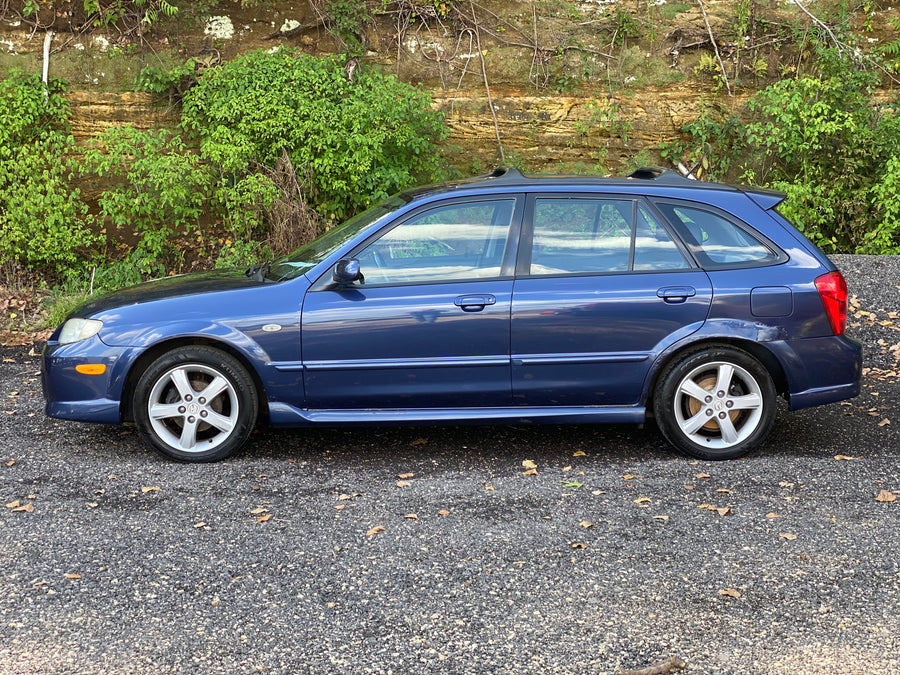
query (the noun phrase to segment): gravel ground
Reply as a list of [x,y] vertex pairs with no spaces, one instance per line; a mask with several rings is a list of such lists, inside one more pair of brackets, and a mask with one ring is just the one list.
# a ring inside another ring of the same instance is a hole
[[[783,408],[766,446],[743,460],[721,463],[696,462],[673,454],[654,427],[582,426],[259,431],[242,455],[212,466],[177,465],[145,450],[132,429],[47,420],[42,412],[37,356],[28,348],[3,348],[0,377],[0,525],[0,673],[619,673],[677,655],[691,674],[900,674],[900,504],[875,500],[881,489],[900,495],[900,346],[900,257],[838,256],[856,302],[850,333],[867,346],[863,395],[850,402],[790,414]],[[535,462],[538,475],[525,475],[524,460]]]

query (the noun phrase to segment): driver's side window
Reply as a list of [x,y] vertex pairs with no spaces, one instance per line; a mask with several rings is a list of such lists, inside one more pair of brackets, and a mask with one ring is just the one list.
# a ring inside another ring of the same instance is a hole
[[497,278],[500,274],[515,204],[514,198],[447,205],[430,209],[396,226],[361,251],[357,256],[366,285],[417,283]]

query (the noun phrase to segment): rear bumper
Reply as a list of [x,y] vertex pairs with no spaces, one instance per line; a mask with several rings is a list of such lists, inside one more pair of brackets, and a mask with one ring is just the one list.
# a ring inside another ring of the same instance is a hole
[[787,395],[790,409],[795,410],[849,399],[859,395],[862,366],[862,349],[861,344],[845,336],[826,337],[789,341],[779,341],[766,344],[776,356],[786,375],[789,389]]

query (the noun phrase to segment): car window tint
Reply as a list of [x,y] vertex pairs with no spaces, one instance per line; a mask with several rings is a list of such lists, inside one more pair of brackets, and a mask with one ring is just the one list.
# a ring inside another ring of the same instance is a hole
[[530,273],[536,275],[627,271],[629,267],[634,202],[629,200],[571,199],[536,199],[533,220],[533,238]]
[[735,223],[716,213],[702,209],[669,203],[659,203],[658,206],[676,229],[679,235],[692,251],[702,266],[723,266],[748,263],[767,263],[776,261],[779,257],[771,249]]
[[638,271],[683,269],[689,267],[689,265],[668,233],[658,221],[647,210],[644,206],[640,205],[638,209],[633,270]]
[[515,203],[514,199],[505,199],[444,206],[428,210],[393,228],[360,252],[358,257],[366,285],[382,284],[440,282],[452,280],[497,278],[500,274]]

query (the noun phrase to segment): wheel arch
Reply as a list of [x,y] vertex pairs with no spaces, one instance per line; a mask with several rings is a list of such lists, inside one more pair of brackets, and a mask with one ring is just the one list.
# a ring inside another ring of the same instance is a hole
[[212,347],[228,354],[237,359],[249,374],[254,384],[256,392],[260,419],[268,419],[268,402],[263,384],[256,369],[244,353],[223,341],[197,336],[184,336],[164,340],[151,346],[136,359],[129,369],[123,386],[120,407],[120,416],[122,421],[134,421],[133,404],[133,397],[136,385],[142,374],[150,364],[162,355],[179,347],[196,345]]
[[746,339],[723,337],[709,337],[682,345],[669,352],[664,353],[657,361],[651,373],[650,383],[645,393],[645,398],[648,416],[653,416],[654,412],[652,403],[659,381],[670,365],[678,361],[687,353],[709,348],[722,347],[728,347],[737,349],[747,353],[758,361],[765,367],[773,381],[776,392],[780,395],[785,395],[789,390],[788,379],[782,366],[774,354],[761,343]]

